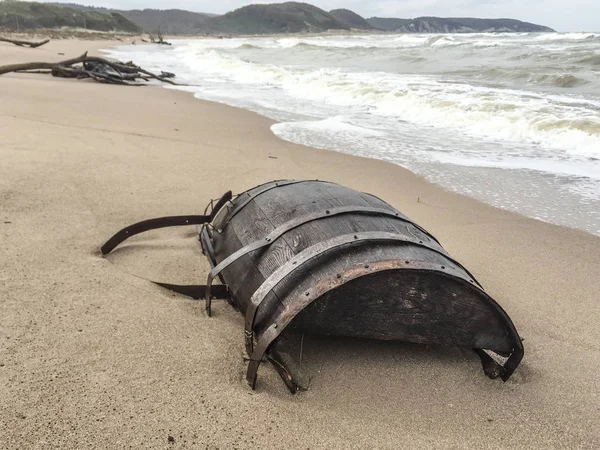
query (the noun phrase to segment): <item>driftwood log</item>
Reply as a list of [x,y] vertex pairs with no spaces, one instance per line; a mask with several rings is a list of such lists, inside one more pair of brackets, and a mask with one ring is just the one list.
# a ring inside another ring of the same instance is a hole
[[46,44],[51,41],[48,39],[38,42],[26,41],[10,39],[2,37],[0,37],[0,42],[4,42],[11,43],[15,45],[23,47],[36,48]]
[[146,81],[153,79],[174,85],[179,85],[170,79],[176,76],[172,73],[164,72],[157,75],[138,66],[131,62],[110,61],[99,57],[88,56],[86,51],[82,56],[55,63],[41,62],[33,62],[0,66],[0,75],[11,72],[30,73],[50,73],[55,77],[76,78],[90,78],[103,83],[137,86],[145,85],[136,81],[140,79]]
[[149,32],[147,32],[152,43],[164,45],[172,45],[171,43],[164,40],[163,37],[162,33],[159,28],[157,32],[157,39]]
[[172,44],[164,40],[163,37],[162,33],[159,28],[157,33],[158,39],[157,43],[159,44],[166,45],[172,45]]

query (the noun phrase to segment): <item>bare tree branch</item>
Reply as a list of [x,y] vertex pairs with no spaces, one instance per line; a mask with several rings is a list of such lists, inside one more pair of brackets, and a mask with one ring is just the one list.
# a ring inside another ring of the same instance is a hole
[[98,82],[132,86],[142,86],[146,84],[135,82],[139,79],[146,81],[153,79],[174,85],[180,85],[169,79],[176,75],[166,72],[157,75],[138,66],[131,62],[124,63],[119,61],[111,61],[103,58],[87,56],[87,52],[81,56],[56,63],[36,62],[0,66],[0,75],[11,72],[30,73],[51,73],[54,77],[75,78],[91,78]]
[[55,65],[69,66],[74,64],[83,62],[87,57],[87,52],[81,56],[60,62],[56,63],[39,62],[35,62],[16,64],[0,66],[0,75],[11,72],[19,71],[40,70],[48,69],[51,70]]
[[36,42],[17,40],[16,40],[0,37],[0,42],[4,42],[11,43],[15,45],[23,47],[23,46],[27,46],[31,48],[36,48],[46,44],[51,41],[49,39],[43,40],[45,41]]

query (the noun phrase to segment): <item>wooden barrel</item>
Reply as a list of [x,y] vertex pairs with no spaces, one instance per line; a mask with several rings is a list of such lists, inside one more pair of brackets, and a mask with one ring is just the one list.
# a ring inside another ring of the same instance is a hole
[[[202,245],[213,266],[209,279],[209,286],[217,275],[229,287],[234,305],[244,314],[246,346],[250,360],[247,378],[251,386],[255,386],[258,367],[265,354],[284,333],[299,331],[303,332],[465,347],[477,350],[489,376],[508,380],[524,355],[521,340],[509,316],[484,290],[468,270],[450,256],[433,236],[381,199],[329,182],[305,180],[270,182],[251,189],[237,196],[218,211],[211,225],[204,227],[201,236]],[[502,364],[493,359],[484,350],[509,358]]]

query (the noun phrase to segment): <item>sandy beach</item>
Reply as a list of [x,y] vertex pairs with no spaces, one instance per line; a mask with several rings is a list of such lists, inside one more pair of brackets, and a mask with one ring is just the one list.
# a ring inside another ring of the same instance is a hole
[[[0,446],[7,449],[232,448],[313,449],[486,448],[600,448],[600,237],[522,217],[444,190],[393,164],[290,144],[275,137],[268,128],[274,122],[248,111],[198,100],[188,93],[154,87],[123,87],[37,75],[9,74],[0,77],[0,414]],[[142,278],[178,283],[202,283],[209,267],[190,228],[168,229],[140,235],[131,247],[104,260],[98,247],[121,227],[154,216],[201,213],[208,201],[230,189],[239,192],[266,181],[287,178],[316,178],[334,181],[382,197],[435,235],[446,249],[470,270],[511,317],[524,340],[525,359],[508,383],[486,378],[475,353],[449,348],[311,337],[305,340],[303,362],[314,376],[311,390],[292,397],[271,366],[263,364],[256,392],[246,386],[243,353],[243,318],[223,302],[216,302],[214,318],[207,318],[202,304],[157,288]],[[55,61],[108,47],[110,43],[62,40],[31,50],[0,43],[0,65],[31,60]]]

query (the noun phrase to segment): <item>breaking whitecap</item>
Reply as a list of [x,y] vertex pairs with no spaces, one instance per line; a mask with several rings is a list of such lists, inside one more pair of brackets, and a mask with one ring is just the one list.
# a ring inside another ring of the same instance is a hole
[[600,34],[490,34],[482,33],[471,35],[375,35],[183,40],[166,49],[151,46],[121,47],[113,51],[114,56],[173,71],[199,97],[246,108],[281,121],[272,128],[276,135],[294,142],[390,161],[411,169],[448,188],[529,216],[600,234],[600,75],[597,69],[600,56]]

